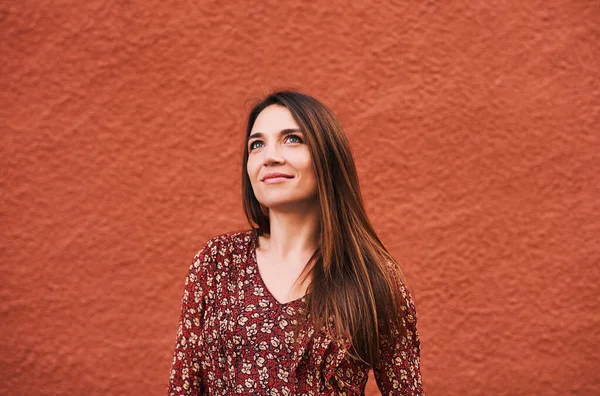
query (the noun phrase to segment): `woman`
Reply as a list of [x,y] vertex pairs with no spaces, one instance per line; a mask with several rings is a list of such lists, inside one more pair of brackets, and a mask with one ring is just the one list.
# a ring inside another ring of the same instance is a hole
[[243,161],[242,182],[243,204],[251,229],[223,234],[210,239],[194,258],[186,282],[168,393],[174,395],[226,394],[277,395],[363,395],[369,369],[373,368],[378,387],[384,395],[423,395],[420,371],[420,343],[417,330],[415,306],[399,266],[379,240],[365,213],[354,163],[345,133],[333,113],[316,99],[295,91],[280,91],[271,94],[254,106],[249,115]]

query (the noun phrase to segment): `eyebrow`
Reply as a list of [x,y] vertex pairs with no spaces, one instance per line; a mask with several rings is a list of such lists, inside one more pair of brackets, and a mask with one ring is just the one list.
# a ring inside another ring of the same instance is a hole
[[[292,133],[302,133],[301,129],[297,128],[285,128],[287,129],[282,129],[279,133],[280,136],[286,135]],[[264,133],[258,132],[252,134],[248,136],[246,140],[248,141],[254,138],[264,137]]]

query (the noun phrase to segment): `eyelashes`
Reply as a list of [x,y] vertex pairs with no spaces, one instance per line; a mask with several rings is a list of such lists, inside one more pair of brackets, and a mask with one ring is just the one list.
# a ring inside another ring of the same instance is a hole
[[[301,143],[303,142],[301,138],[298,135],[290,134],[286,136],[285,139],[286,140],[290,138],[295,138],[299,141],[292,143]],[[259,140],[254,140],[256,141],[251,142],[249,146],[249,151],[252,151],[257,148],[261,148],[259,147],[255,147],[255,144],[258,143],[263,143],[263,142]]]

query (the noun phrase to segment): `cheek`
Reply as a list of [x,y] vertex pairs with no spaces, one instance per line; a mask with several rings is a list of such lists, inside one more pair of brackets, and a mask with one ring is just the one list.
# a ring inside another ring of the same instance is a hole
[[249,157],[249,158],[246,165],[247,172],[250,178],[252,179],[253,176],[255,176],[259,169],[257,166],[256,160],[251,157]]
[[310,154],[308,150],[307,150],[303,152],[296,152],[294,156],[289,157],[289,161],[300,171],[304,174],[314,174],[312,160]]
[[313,178],[315,177],[312,160],[310,158],[304,158],[302,162],[302,170],[304,174]]

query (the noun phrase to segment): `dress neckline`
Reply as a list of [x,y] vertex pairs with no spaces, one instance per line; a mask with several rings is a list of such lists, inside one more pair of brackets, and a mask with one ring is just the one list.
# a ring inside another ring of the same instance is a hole
[[267,286],[260,272],[257,261],[256,251],[258,236],[255,231],[251,230],[251,241],[250,248],[251,254],[250,256],[251,260],[251,264],[254,268],[256,278],[265,292],[265,296],[274,302],[278,306],[282,308],[288,307],[299,306],[305,303],[308,293],[301,297],[284,303],[279,301],[271,292]]

